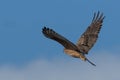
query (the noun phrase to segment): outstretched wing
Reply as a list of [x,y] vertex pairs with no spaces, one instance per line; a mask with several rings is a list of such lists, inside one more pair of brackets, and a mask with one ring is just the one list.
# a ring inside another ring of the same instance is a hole
[[54,31],[54,30],[44,27],[42,30],[42,32],[46,37],[56,41],[58,42],[66,48],[69,49],[73,50],[77,50],[77,46],[68,40],[64,37]]
[[98,37],[99,32],[101,28],[102,24],[104,18],[103,13],[98,12],[97,15],[95,12],[94,15],[92,22],[85,32],[83,33],[81,37],[78,41],[76,45],[77,45],[77,47],[85,53],[88,54],[88,51],[92,48],[96,41]]

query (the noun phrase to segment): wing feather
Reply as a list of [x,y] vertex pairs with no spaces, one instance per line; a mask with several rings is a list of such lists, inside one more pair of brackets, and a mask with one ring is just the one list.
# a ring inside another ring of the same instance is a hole
[[54,31],[54,30],[44,27],[42,30],[42,33],[48,38],[49,38],[58,42],[66,48],[66,49],[77,50],[77,46],[64,37]]
[[78,41],[76,45],[77,45],[77,47],[85,53],[87,54],[88,52],[93,46],[97,40],[98,36],[99,33],[103,22],[103,19],[106,17],[102,15],[104,14],[102,12],[101,15],[99,11],[96,15],[96,13],[94,13],[94,16],[90,25],[91,26],[88,26],[87,30],[84,32]]

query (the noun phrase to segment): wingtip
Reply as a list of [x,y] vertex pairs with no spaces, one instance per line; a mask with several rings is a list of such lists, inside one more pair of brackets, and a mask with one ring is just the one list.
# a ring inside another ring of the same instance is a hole
[[42,33],[45,35],[47,29],[48,28],[44,26],[42,29]]
[[42,28],[42,31],[51,30],[45,26]]
[[94,12],[94,17],[93,15],[92,23],[98,21],[104,21],[102,20],[106,17],[102,14],[104,13],[99,11],[98,12]]
[[46,29],[48,27],[45,26],[41,29]]

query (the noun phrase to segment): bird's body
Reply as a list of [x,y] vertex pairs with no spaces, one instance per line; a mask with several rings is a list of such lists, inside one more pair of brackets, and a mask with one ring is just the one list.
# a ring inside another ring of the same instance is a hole
[[44,35],[48,38],[49,38],[58,42],[62,45],[64,46],[64,52],[69,55],[75,58],[79,58],[84,61],[88,61],[90,63],[95,66],[95,64],[94,64],[86,58],[85,54],[88,54],[88,52],[93,46],[97,40],[99,32],[101,28],[104,17],[102,13],[101,16],[99,12],[97,14],[95,13],[91,24],[89,25],[91,26],[88,26],[87,30],[84,32],[78,41],[77,44],[75,44],[70,41],[64,37],[54,31],[54,30],[44,27],[42,31]]
[[82,53],[79,51],[78,51],[67,49],[65,47],[64,51],[65,53],[75,58],[79,58],[84,61],[86,60],[86,58],[83,53]]
[[86,61],[86,60],[93,65],[96,66],[95,64],[90,61],[86,58],[85,54],[79,51],[72,50],[68,49],[64,49],[64,52],[69,55],[75,58],[78,58],[84,61]]

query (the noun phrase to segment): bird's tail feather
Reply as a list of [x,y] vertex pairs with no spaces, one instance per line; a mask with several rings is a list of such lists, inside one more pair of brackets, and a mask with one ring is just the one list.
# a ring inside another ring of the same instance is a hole
[[87,61],[94,66],[96,66],[96,65],[86,58],[86,62]]

